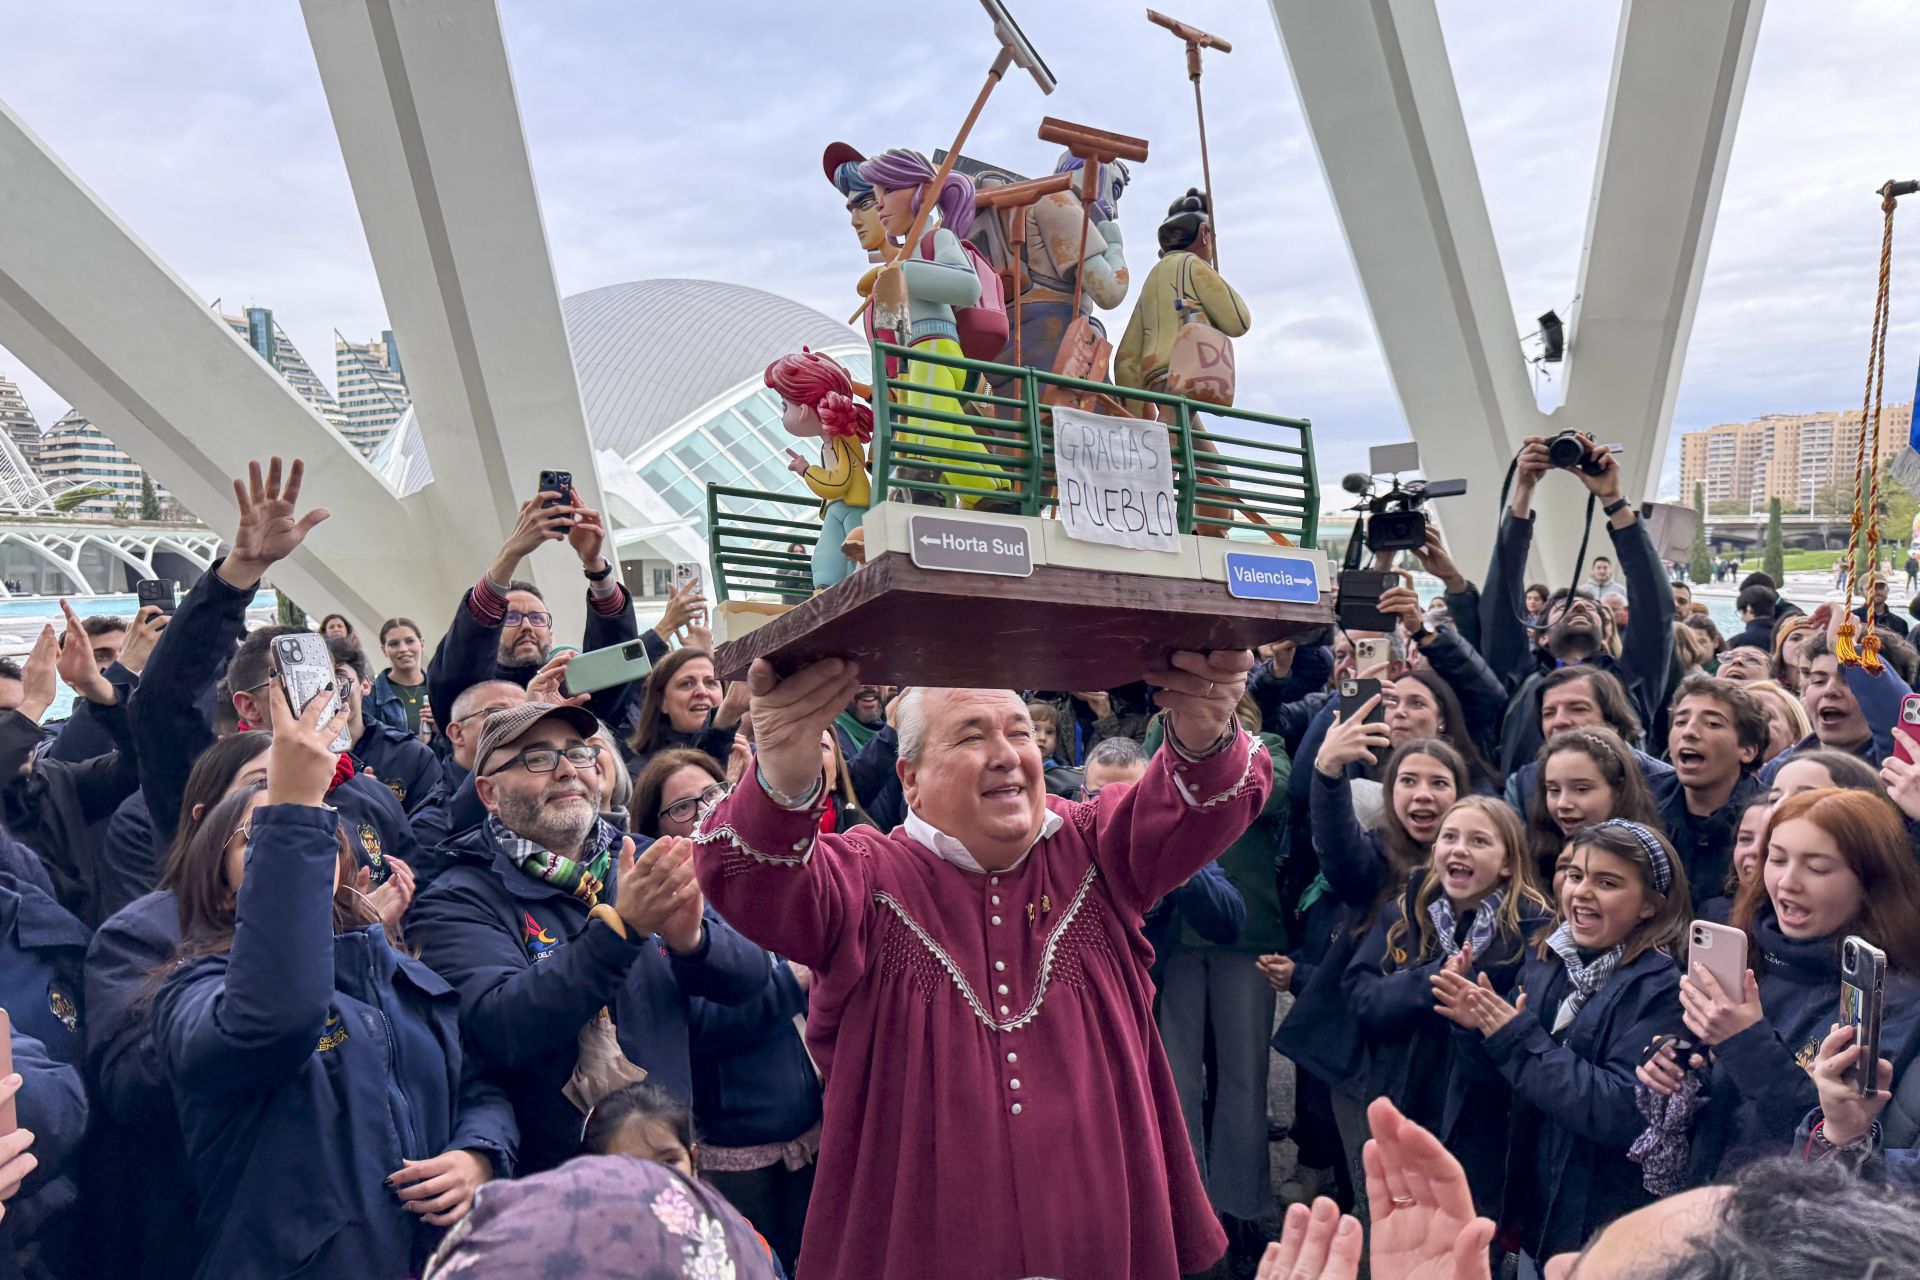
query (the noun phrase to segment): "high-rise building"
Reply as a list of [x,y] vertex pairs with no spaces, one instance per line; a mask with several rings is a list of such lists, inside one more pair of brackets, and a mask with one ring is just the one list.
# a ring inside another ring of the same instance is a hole
[[290,386],[313,406],[336,432],[349,439],[346,428],[347,421],[334,397],[274,319],[272,309],[250,306],[241,317],[222,315],[222,319],[287,381]]
[[[1855,468],[1862,435],[1858,409],[1815,412],[1767,414],[1750,422],[1718,424],[1704,431],[1685,433],[1681,439],[1680,502],[1691,504],[1696,483],[1702,487],[1709,509],[1760,511],[1776,496],[1787,513],[1814,514],[1824,497],[1831,506],[1833,490],[1844,490],[1850,502]],[[1914,406],[1910,403],[1884,406],[1876,466],[1897,456],[1908,441]]]
[[19,450],[23,460],[30,469],[37,469],[41,443],[41,432],[36,419],[16,384],[5,377],[0,377],[0,427]]
[[336,332],[336,380],[339,406],[346,422],[342,434],[364,454],[371,455],[406,411],[411,401],[393,332],[384,330],[379,339],[365,343],[350,343]]
[[[72,409],[51,427],[42,441],[40,473],[49,488],[97,486],[107,491],[72,508],[72,515],[108,517],[115,516],[137,517],[141,505],[143,469],[78,411]],[[156,484],[156,497],[163,503],[170,502],[170,495]]]

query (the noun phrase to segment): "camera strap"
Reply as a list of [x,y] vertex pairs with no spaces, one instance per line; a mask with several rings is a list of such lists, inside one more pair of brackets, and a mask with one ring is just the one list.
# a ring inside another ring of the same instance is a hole
[[[1597,495],[1589,490],[1582,537],[1576,556],[1567,595],[1568,607],[1577,592],[1591,538],[1593,518],[1598,502]],[[1497,509],[1503,522],[1508,510],[1511,487],[1516,476],[1518,456],[1516,452],[1510,463],[1503,482]],[[1538,625],[1527,618],[1521,609],[1513,608],[1515,618],[1528,628]],[[1523,572],[1521,594],[1524,602],[1524,576]]]

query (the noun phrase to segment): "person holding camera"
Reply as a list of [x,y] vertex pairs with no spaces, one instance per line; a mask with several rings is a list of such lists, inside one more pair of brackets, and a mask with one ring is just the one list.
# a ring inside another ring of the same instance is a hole
[[[1485,586],[1481,619],[1484,656],[1494,671],[1506,677],[1512,689],[1498,763],[1501,774],[1509,774],[1535,755],[1543,740],[1533,686],[1555,667],[1585,663],[1612,672],[1623,683],[1644,725],[1657,723],[1664,708],[1673,656],[1672,633],[1675,606],[1664,568],[1637,510],[1623,494],[1619,466],[1609,449],[1583,436],[1561,435],[1552,441],[1530,436],[1517,456],[1508,509],[1503,515]],[[1550,603],[1542,647],[1532,646],[1522,610],[1527,556],[1531,547],[1534,493],[1543,478],[1558,467],[1572,471],[1604,511],[1635,625],[1629,628],[1617,659],[1606,644],[1613,620],[1595,598],[1577,593]],[[1568,441],[1584,446],[1581,455],[1573,456]]]

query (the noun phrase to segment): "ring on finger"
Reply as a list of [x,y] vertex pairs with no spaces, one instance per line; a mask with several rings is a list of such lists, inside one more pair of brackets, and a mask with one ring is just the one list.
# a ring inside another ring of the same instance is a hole
[[1407,1208],[1412,1207],[1418,1203],[1414,1197],[1405,1195],[1399,1195],[1391,1197],[1391,1204],[1397,1208]]

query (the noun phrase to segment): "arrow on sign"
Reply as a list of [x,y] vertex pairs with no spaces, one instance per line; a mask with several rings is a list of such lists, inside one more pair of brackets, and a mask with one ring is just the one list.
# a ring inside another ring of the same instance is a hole
[[942,545],[939,539],[922,536],[918,540],[921,545],[932,546],[937,546]]

